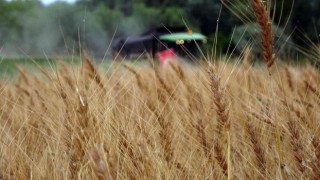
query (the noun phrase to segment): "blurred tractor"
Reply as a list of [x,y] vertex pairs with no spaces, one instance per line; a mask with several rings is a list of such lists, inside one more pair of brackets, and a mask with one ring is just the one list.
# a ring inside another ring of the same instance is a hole
[[120,37],[115,40],[113,44],[113,48],[114,52],[119,53],[123,57],[130,59],[139,57],[142,58],[147,57],[151,57],[156,58],[159,53],[167,50],[171,50],[177,56],[189,59],[199,58],[200,54],[203,44],[207,42],[207,37],[199,33],[195,33],[190,30],[188,30],[184,27],[172,27],[166,28],[157,28],[149,31],[139,36]]

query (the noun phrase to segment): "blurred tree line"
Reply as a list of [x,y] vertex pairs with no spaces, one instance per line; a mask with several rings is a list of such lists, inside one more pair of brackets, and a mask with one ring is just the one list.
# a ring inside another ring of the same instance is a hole
[[[234,47],[240,40],[243,45],[250,41],[254,36],[249,32],[255,32],[250,29],[246,35],[248,38],[231,37],[232,35],[241,36],[241,32],[246,30],[245,25],[225,7],[222,6],[220,0],[105,0],[79,0],[74,4],[70,4],[58,2],[45,7],[40,1],[17,0],[13,1],[0,0],[0,46],[7,50],[9,56],[14,56],[19,54],[26,55],[40,56],[45,54],[50,55],[70,55],[78,49],[80,45],[84,46],[97,56],[102,57],[112,40],[113,35],[116,31],[116,36],[127,35],[136,35],[155,27],[163,26],[183,26],[186,24],[195,31],[200,31],[209,37],[209,45],[213,42],[215,30],[219,22],[218,39],[218,51],[225,52],[228,48],[230,41]],[[291,17],[286,28],[284,37],[288,38],[294,28],[298,29],[300,33],[294,33],[290,39],[292,44],[301,44],[303,35],[307,35],[313,42],[317,42],[319,38],[320,22],[320,0],[295,0],[295,4],[293,7]],[[286,20],[290,14],[292,3],[285,3],[282,12],[281,7],[283,0],[277,0],[273,10],[275,13],[275,23],[283,27],[286,25]],[[221,13],[219,21],[218,20],[220,9]],[[244,47],[238,46],[239,51]]]

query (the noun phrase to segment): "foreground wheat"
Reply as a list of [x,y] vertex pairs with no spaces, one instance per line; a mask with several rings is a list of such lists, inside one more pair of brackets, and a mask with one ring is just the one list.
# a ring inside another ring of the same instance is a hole
[[271,68],[275,61],[273,49],[273,40],[274,38],[272,32],[272,22],[271,22],[267,11],[264,5],[262,0],[251,0],[251,5],[255,14],[258,23],[261,29],[261,44],[263,51],[263,56],[264,60],[267,65],[268,68]]
[[[273,89],[270,89],[268,72],[257,69],[240,68],[221,63],[208,75],[206,71],[207,67],[194,67],[185,71],[182,65],[173,65],[167,70],[145,68],[137,69],[128,65],[107,74],[98,70],[86,56],[87,65],[74,71],[71,67],[62,64],[58,71],[58,75],[45,71],[31,75],[20,69],[20,77],[14,82],[0,82],[0,135],[0,179],[175,179],[224,179],[228,177],[232,179],[255,179],[259,178],[276,179],[298,178],[319,179],[319,128],[320,108],[319,87],[320,74],[313,67],[280,67],[278,76],[272,77]],[[276,127],[279,127],[281,152],[277,147]],[[276,100],[269,96],[271,90],[275,94]],[[280,167],[278,154],[283,154]],[[275,107],[269,108],[272,101]]]

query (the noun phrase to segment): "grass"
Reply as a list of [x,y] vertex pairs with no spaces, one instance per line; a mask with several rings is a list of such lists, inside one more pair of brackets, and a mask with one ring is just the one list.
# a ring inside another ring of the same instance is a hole
[[[73,65],[79,65],[80,62],[78,57],[74,59],[67,58],[59,59],[60,60],[53,58],[48,59],[42,58],[9,58],[1,59],[0,62],[0,78],[4,78],[6,77],[11,78],[15,78],[19,71],[18,68],[20,67],[26,70],[27,71],[36,71],[40,69],[38,68],[44,68],[50,70],[55,70],[58,63],[61,61],[68,64]],[[113,64],[111,60],[105,60],[99,63],[99,68],[103,70],[112,70],[112,67],[114,63]],[[137,60],[133,61],[129,61],[131,62],[129,63],[135,66],[145,66],[147,61],[148,60]]]
[[[17,74],[18,70],[17,66],[18,67],[20,67],[26,69],[30,71],[33,71],[39,67],[50,68],[54,68],[56,65],[56,60],[54,59],[34,58],[33,59],[27,58],[8,58],[4,59],[1,59],[0,62],[0,77],[13,77]],[[72,61],[68,59],[66,59],[65,62],[72,63]]]

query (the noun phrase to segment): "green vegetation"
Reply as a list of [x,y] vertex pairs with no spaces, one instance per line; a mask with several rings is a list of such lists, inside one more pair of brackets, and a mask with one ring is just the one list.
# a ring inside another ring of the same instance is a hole
[[17,67],[23,67],[30,70],[34,69],[36,66],[36,64],[40,66],[44,66],[47,67],[55,63],[53,60],[40,59],[36,59],[32,60],[25,58],[27,59],[4,59],[0,61],[0,76],[10,76],[15,75],[18,70]]
[[[40,67],[50,71],[55,70],[56,70],[59,65],[59,63],[65,64],[76,67],[80,65],[81,64],[78,56],[75,58],[70,58],[58,59],[58,60],[54,58],[47,59],[43,58],[8,58],[0,60],[0,79],[3,78],[7,77],[9,78],[13,78],[17,77],[18,73],[18,68],[24,69],[25,70],[29,72],[39,71]],[[123,62],[118,62],[116,61],[114,62],[110,60],[104,60],[97,63],[97,64],[101,70],[110,72],[111,70],[112,72],[112,67],[122,63]],[[147,60],[143,59],[139,60],[126,62],[127,63],[137,67],[143,67],[147,64]]]
[[[231,40],[233,46],[237,45],[232,39],[232,34],[234,28],[243,25],[243,21],[247,23],[254,21],[254,17],[250,14],[245,17],[237,17],[232,15],[231,12],[235,12],[239,15],[245,15],[245,6],[241,5],[245,0],[235,2],[229,7],[231,11],[222,6],[220,0],[188,0],[182,1],[139,0],[135,1],[113,0],[78,0],[76,4],[69,4],[60,2],[47,6],[42,5],[39,1],[10,1],[0,0],[0,48],[3,52],[0,56],[5,57],[20,57],[26,54],[30,56],[44,56],[44,54],[49,56],[79,54],[79,49],[86,48],[90,54],[96,57],[104,57],[105,52],[112,40],[116,31],[116,37],[127,35],[136,35],[142,33],[148,29],[164,25],[167,26],[183,26],[186,24],[195,31],[201,32],[209,37],[208,46],[214,42],[215,32],[218,24],[219,25],[217,37],[219,41],[218,46],[218,52],[226,52],[229,46]],[[281,35],[287,37],[291,34],[290,38],[292,42],[290,46],[301,46],[308,49],[309,43],[305,43],[302,37],[307,36],[311,42],[318,42],[318,38],[317,27],[320,27],[320,20],[318,11],[320,4],[319,0],[309,0],[307,3],[302,0],[295,0],[294,5],[279,0],[272,4],[270,14],[274,15],[274,23],[285,30]],[[289,17],[291,9],[293,13]],[[252,37],[249,41],[255,41]],[[81,41],[81,46],[77,44]],[[238,39],[241,37],[233,37]],[[110,49],[107,53],[111,53]]]
[[[18,71],[19,67],[27,70],[28,71],[32,71],[36,70],[40,68],[53,69],[55,69],[58,62],[56,59],[35,58],[29,59],[31,58],[6,58],[8,59],[4,59],[0,60],[0,77],[15,77]],[[64,62],[71,65],[72,64],[78,64],[80,60],[76,59],[75,60],[69,59],[64,59],[63,62]]]

